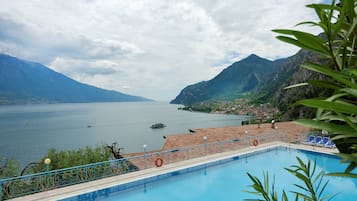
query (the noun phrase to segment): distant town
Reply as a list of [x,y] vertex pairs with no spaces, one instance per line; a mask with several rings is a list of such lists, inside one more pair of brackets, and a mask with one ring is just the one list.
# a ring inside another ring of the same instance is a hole
[[270,103],[258,104],[253,104],[249,103],[246,99],[237,99],[233,101],[222,101],[224,100],[216,101],[204,102],[200,103],[190,106],[186,106],[178,109],[192,111],[205,112],[209,113],[222,114],[247,115],[252,116],[256,121],[263,122],[267,122],[274,118],[278,114],[279,110],[273,107]]

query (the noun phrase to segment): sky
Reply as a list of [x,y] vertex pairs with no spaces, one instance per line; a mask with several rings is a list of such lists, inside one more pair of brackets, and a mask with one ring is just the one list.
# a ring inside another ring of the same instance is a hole
[[211,79],[229,65],[246,57],[253,53],[271,60],[288,57],[296,53],[298,48],[278,41],[271,29],[290,28],[319,33],[319,29],[305,26],[294,27],[298,22],[316,20],[313,10],[305,7],[306,4],[319,2],[320,0],[176,0],[30,0],[0,0],[0,52],[23,59],[38,62],[77,81],[108,89],[161,101],[169,101],[175,98],[185,86],[205,80]]

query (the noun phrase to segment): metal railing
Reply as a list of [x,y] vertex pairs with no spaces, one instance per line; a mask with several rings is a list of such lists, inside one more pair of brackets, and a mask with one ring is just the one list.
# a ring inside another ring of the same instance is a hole
[[[240,149],[248,146],[252,146],[253,140],[257,140],[261,144],[274,141],[281,141],[288,142],[288,136],[279,132],[277,130],[273,133],[247,136],[242,138],[238,138],[229,140],[207,143],[207,138],[204,138],[204,143],[202,144],[157,152],[147,154],[145,145],[143,154],[138,156],[90,164],[62,169],[43,172],[10,178],[4,179],[0,179],[0,184],[1,190],[0,197],[0,201],[8,199],[45,191],[71,185],[82,183],[99,179],[141,170],[155,167],[167,164],[200,157],[207,155]],[[159,157],[162,161],[158,161]]]

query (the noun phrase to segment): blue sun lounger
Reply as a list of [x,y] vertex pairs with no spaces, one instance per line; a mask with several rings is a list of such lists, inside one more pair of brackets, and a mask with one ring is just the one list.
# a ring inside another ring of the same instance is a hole
[[314,142],[315,138],[315,136],[314,135],[310,135],[308,139],[306,139],[301,143],[306,144],[310,144]]
[[329,139],[328,143],[325,144],[325,147],[331,148],[335,148],[336,146],[334,142],[330,140]]
[[310,144],[315,145],[317,146],[320,142],[321,144],[322,138],[321,136],[316,136],[315,139],[315,141]]
[[315,144],[318,146],[325,146],[330,140],[330,138],[328,137],[323,137],[322,140],[321,140],[317,143]]

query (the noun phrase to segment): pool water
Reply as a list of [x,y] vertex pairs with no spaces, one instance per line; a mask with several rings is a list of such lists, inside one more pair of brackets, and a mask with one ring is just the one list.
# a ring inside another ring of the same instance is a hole
[[[297,183],[302,184],[298,180],[283,168],[297,164],[296,155],[306,162],[308,160],[316,161],[318,171],[324,169],[328,172],[332,172],[343,171],[346,166],[341,164],[339,158],[329,155],[299,150],[283,147],[279,147],[229,159],[182,170],[123,185],[96,191],[62,200],[64,201],[94,200],[96,201],[194,201],[201,200],[210,201],[216,200],[233,201],[248,199],[259,198],[244,191],[249,190],[253,190],[248,186],[252,184],[246,173],[248,172],[262,179],[264,171],[268,171],[271,181],[275,176],[275,183],[280,197],[282,189],[288,192],[292,190],[299,190],[292,184]],[[357,199],[357,179],[334,177],[325,177],[330,181],[324,195],[335,195],[332,201],[345,201]],[[294,197],[294,194],[288,193],[291,201]]]

